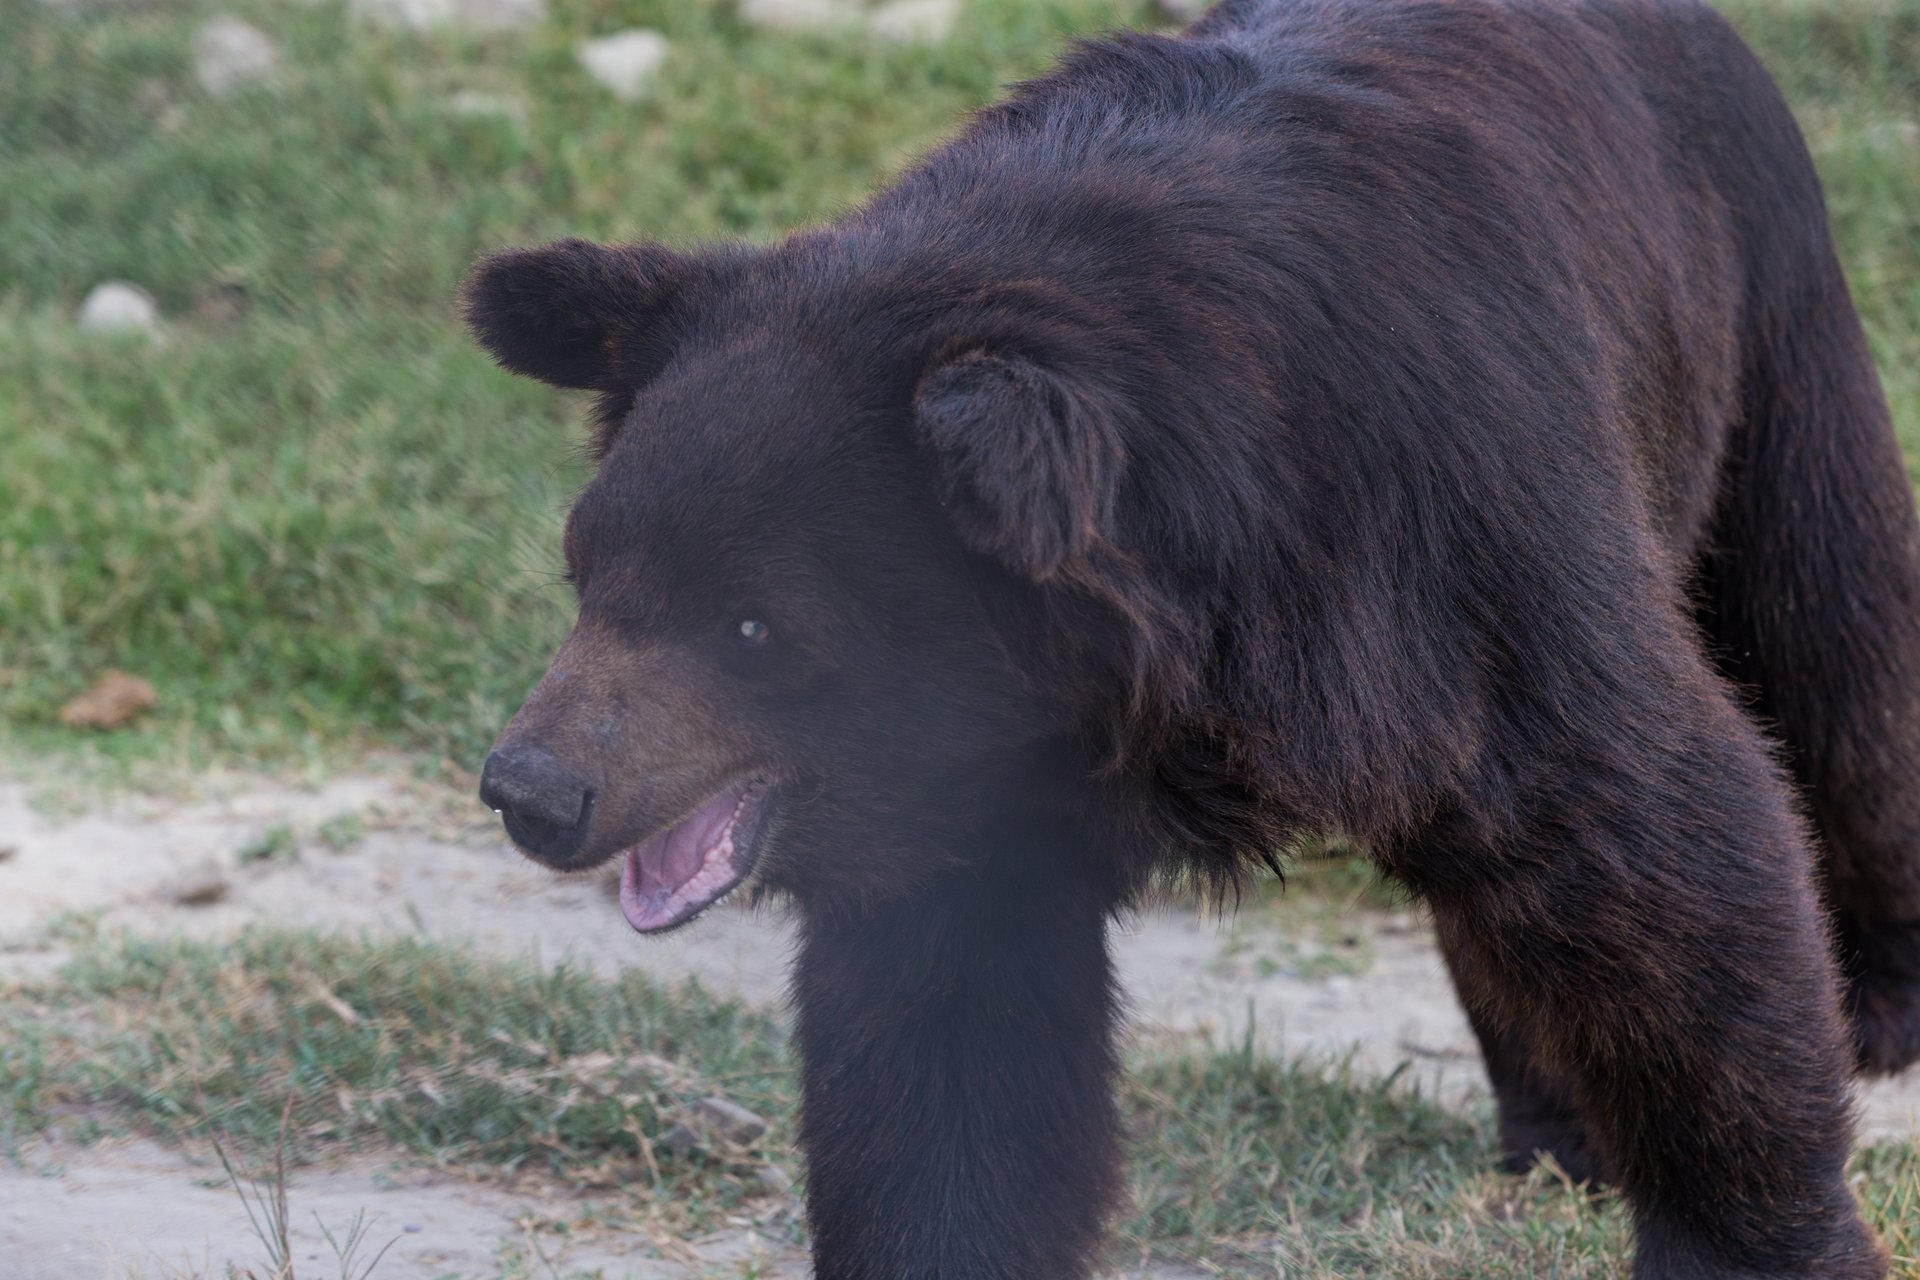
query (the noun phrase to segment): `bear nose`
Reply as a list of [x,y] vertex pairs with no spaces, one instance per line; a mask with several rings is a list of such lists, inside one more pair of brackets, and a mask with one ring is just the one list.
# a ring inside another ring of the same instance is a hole
[[531,745],[496,748],[487,758],[481,779],[480,799],[501,815],[508,835],[521,849],[550,864],[563,865],[584,845],[592,816],[593,790],[549,752]]

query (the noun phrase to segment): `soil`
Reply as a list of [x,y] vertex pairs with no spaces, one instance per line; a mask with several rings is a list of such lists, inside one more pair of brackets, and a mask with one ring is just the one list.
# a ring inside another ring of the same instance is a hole
[[[566,958],[605,974],[636,967],[670,982],[687,976],[754,1002],[781,1002],[790,931],[778,914],[725,907],[666,939],[639,938],[623,924],[608,875],[559,878],[518,857],[474,800],[392,770],[299,786],[242,776],[203,779],[192,794],[113,793],[0,777],[0,988],[52,972],[66,957],[59,917],[84,912],[115,928],[219,937],[253,923],[361,932],[414,932],[549,964]],[[1234,923],[1172,905],[1141,913],[1117,929],[1115,947],[1138,1038],[1205,1036],[1236,1043],[1248,1035],[1271,1052],[1350,1058],[1365,1071],[1403,1070],[1457,1106],[1479,1105],[1484,1088],[1474,1045],[1426,926],[1416,915],[1303,897],[1277,902],[1261,897]],[[781,1277],[805,1275],[780,1224],[749,1224],[703,1241],[675,1241],[598,1228],[592,1204],[542,1201],[538,1192],[479,1186],[392,1160],[361,1159],[299,1169],[289,1177],[300,1274],[340,1273],[315,1218],[339,1236],[363,1210],[371,1224],[362,1260],[393,1238],[377,1280],[454,1276]],[[231,1262],[269,1274],[241,1204],[207,1156],[143,1141],[83,1145],[39,1141],[0,1168],[0,1254],[9,1278],[222,1277]],[[1920,1072],[1861,1090],[1862,1140],[1920,1137]]]

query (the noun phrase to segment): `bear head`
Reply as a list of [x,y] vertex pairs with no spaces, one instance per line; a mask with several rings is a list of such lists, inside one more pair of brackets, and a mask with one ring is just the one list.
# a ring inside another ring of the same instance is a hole
[[465,312],[478,341],[509,371],[597,394],[596,470],[568,516],[563,550],[580,607],[573,630],[487,760],[481,792],[527,854],[564,870],[622,858],[622,908],[642,932],[681,925],[746,879],[828,909],[869,901],[982,855],[990,820],[1017,822],[1019,806],[1056,803],[1059,770],[1086,770],[1084,735],[1057,695],[1092,658],[1009,623],[1050,591],[1090,602],[1124,475],[1116,412],[1082,322],[1046,297],[918,271],[864,270],[845,253],[675,252],[654,244],[609,246],[567,241],[484,259],[466,285]]

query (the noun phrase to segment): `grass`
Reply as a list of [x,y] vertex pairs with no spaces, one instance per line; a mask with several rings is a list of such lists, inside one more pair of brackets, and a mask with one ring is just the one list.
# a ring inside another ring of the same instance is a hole
[[1797,112],[1822,175],[1838,243],[1894,414],[1910,475],[1920,479],[1920,0],[1735,0],[1723,8],[1772,69]]
[[[266,30],[285,54],[277,80],[218,99],[196,87],[190,49],[207,0],[73,10],[33,0],[0,3],[0,508],[0,735],[19,752],[188,762],[341,760],[378,745],[472,766],[565,627],[568,597],[555,580],[557,518],[578,479],[574,401],[495,372],[455,325],[450,296],[467,264],[484,249],[559,235],[770,238],[854,203],[1007,81],[1040,69],[1068,35],[1145,19],[1144,0],[970,0],[955,40],[934,50],[755,32],[709,0],[555,0],[550,21],[526,34],[390,33],[352,21],[340,4],[223,3]],[[1734,0],[1730,12],[1780,76],[1803,116],[1827,181],[1845,255],[1910,452],[1920,430],[1920,0]],[[571,54],[576,39],[639,24],[674,41],[656,93],[625,105],[590,83]],[[131,730],[105,737],[60,728],[57,708],[109,666],[133,669],[159,687],[161,706]],[[116,276],[151,289],[167,318],[163,341],[101,341],[75,332],[72,311],[92,284]],[[515,105],[507,114],[462,114],[459,92],[491,93]]]
[[[209,1123],[245,1149],[270,1149],[280,1131],[283,1110],[298,1141],[351,1144],[374,1137],[434,1163],[502,1175],[529,1172],[597,1186],[645,1178],[663,1201],[726,1210],[751,1187],[761,1149],[727,1152],[733,1163],[715,1163],[705,1145],[663,1140],[677,1127],[691,1131],[696,1101],[718,1092],[764,1116],[790,1113],[780,1032],[766,1015],[692,992],[665,993],[639,975],[605,984],[564,968],[551,971],[486,963],[464,950],[409,943],[371,945],[333,936],[256,933],[233,948],[180,941],[122,940],[84,949],[62,976],[62,994],[28,990],[18,1003],[45,1011],[6,1053],[0,1092],[11,1133],[30,1133],[75,1108],[98,1124],[97,1104],[155,1131],[184,1136]],[[791,1134],[777,1125],[764,1140],[766,1150],[785,1149]]]
[[[296,1280],[286,1158],[293,1099],[290,1095],[283,1109],[271,1168],[258,1178],[249,1178],[240,1171],[218,1132],[209,1133],[209,1139],[228,1185],[234,1190],[267,1257],[268,1280]],[[370,1226],[364,1210],[357,1213],[338,1235],[322,1221],[319,1227],[337,1262],[340,1280],[369,1280],[391,1246],[392,1239],[366,1260]],[[257,1273],[228,1264],[228,1280],[261,1280]]]
[[[849,205],[1007,79],[1039,69],[1067,34],[1139,17],[1140,5],[985,0],[941,51],[751,33],[705,0],[558,0],[551,23],[526,36],[392,35],[354,24],[338,5],[234,4],[282,44],[288,69],[276,84],[218,100],[196,89],[189,65],[193,32],[211,8],[189,1],[77,20],[35,0],[0,0],[0,457],[0,722],[27,747],[74,742],[56,710],[103,666],[118,663],[156,682],[162,706],[113,750],[166,757],[341,754],[371,740],[473,762],[565,628],[567,595],[555,580],[557,517],[575,483],[573,402],[498,374],[457,328],[450,299],[465,268],[483,250],[560,235],[766,238]],[[587,80],[570,52],[576,38],[638,24],[661,29],[675,42],[658,93],[642,105],[623,105]],[[169,320],[164,342],[99,342],[73,332],[71,312],[91,284],[117,276],[151,289]],[[448,105],[459,89],[518,96],[526,119],[463,116]]]
[[[96,937],[56,979],[16,993],[9,1038],[0,1044],[0,1130],[17,1137],[55,1125],[83,1135],[129,1130],[200,1142],[212,1128],[238,1150],[277,1152],[285,1133],[295,1162],[355,1149],[396,1150],[483,1178],[536,1177],[621,1194],[631,1216],[682,1237],[753,1214],[758,1222],[792,1223],[790,1192],[763,1173],[770,1165],[790,1173],[793,1101],[782,1029],[764,1015],[689,987],[666,992],[635,973],[609,982],[578,971],[495,962],[416,941],[370,942],[266,931],[226,944]],[[1123,1094],[1133,1135],[1132,1210],[1118,1232],[1117,1257],[1203,1260],[1228,1275],[1318,1280],[1366,1275],[1409,1280],[1614,1277],[1626,1247],[1626,1221],[1616,1200],[1592,1200],[1542,1169],[1522,1181],[1495,1175],[1485,1118],[1459,1116],[1399,1082],[1361,1079],[1337,1064],[1279,1063],[1242,1046],[1173,1053],[1142,1050]],[[1857,1156],[1855,1183],[1910,1279],[1920,1272],[1920,1151],[1879,1146]],[[770,1121],[766,1135],[742,1146],[707,1136],[696,1124],[697,1100],[720,1093]]]

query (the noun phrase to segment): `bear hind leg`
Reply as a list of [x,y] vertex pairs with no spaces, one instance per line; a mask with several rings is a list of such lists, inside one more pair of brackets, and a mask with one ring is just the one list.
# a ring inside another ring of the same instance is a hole
[[1662,690],[1584,749],[1552,749],[1509,775],[1523,784],[1489,806],[1464,796],[1382,860],[1428,903],[1468,1005],[1536,1051],[1542,1079],[1565,1081],[1566,1112],[1550,1115],[1549,1146],[1581,1134],[1633,1209],[1639,1241],[1634,1280],[1878,1280],[1886,1260],[1859,1217],[1843,1175],[1850,1141],[1846,1032],[1810,858],[1784,785],[1757,734],[1701,672]]
[[1834,914],[1860,1070],[1890,1074],[1920,1060],[1920,532],[1911,487],[1862,333],[1837,265],[1829,256],[1808,303],[1759,320],[1746,386],[1744,422],[1732,440],[1710,551],[1701,564],[1700,621],[1723,673],[1748,690],[1760,717],[1782,742],[1823,848],[1823,889]]
[[1503,1171],[1523,1175],[1547,1156],[1573,1182],[1600,1188],[1611,1181],[1575,1103],[1570,1082],[1545,1066],[1535,1047],[1528,1042],[1521,1029],[1498,1018],[1488,994],[1476,989],[1472,962],[1455,937],[1442,936],[1442,950],[1460,1000],[1481,1049],[1483,1064],[1496,1102]]

